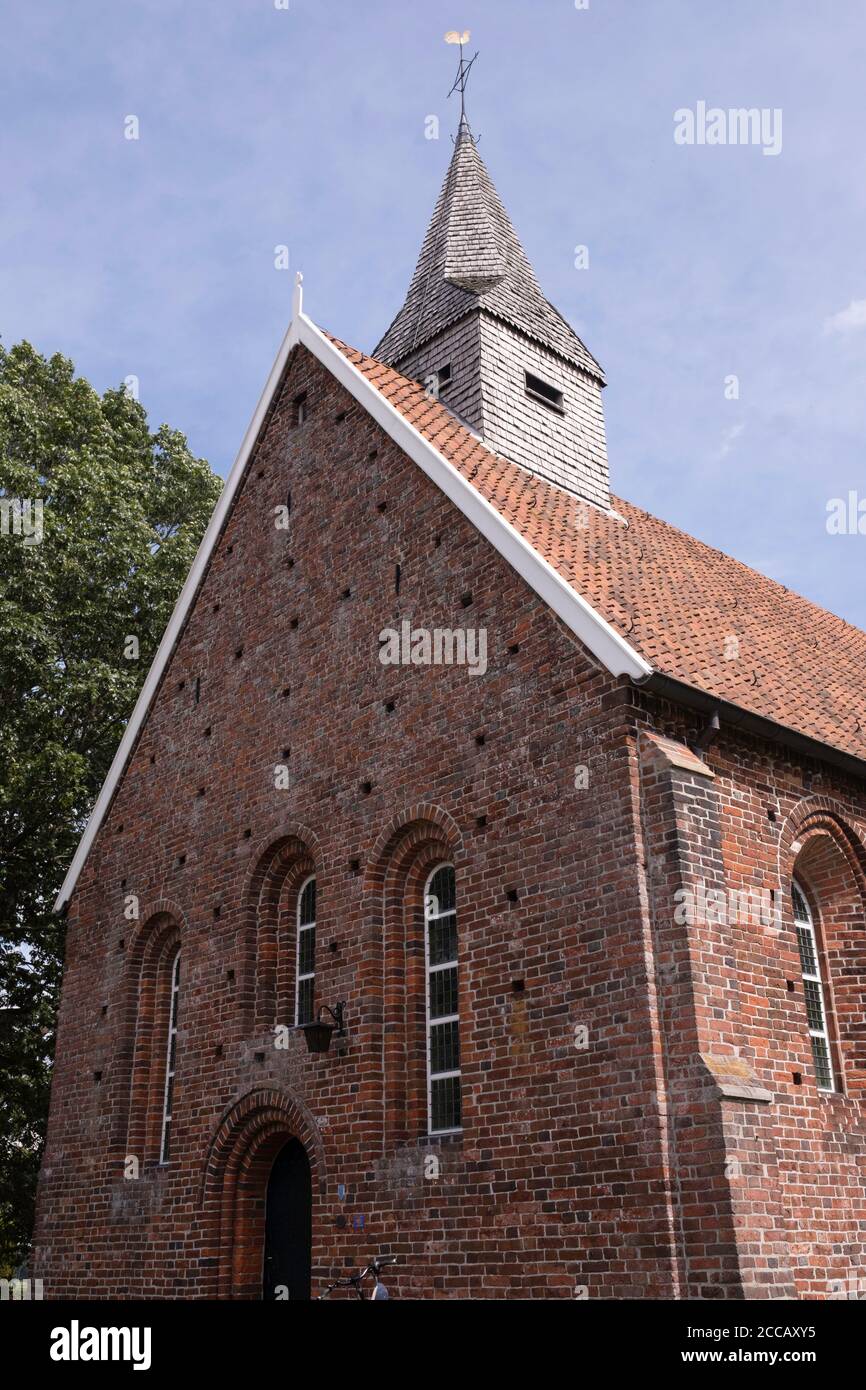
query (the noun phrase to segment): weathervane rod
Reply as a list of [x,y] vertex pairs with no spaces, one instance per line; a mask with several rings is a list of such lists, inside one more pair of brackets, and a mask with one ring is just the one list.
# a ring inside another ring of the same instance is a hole
[[449,98],[458,89],[461,96],[461,126],[465,121],[466,117],[465,104],[465,94],[468,77],[474,63],[479,55],[477,51],[469,62],[465,62],[464,45],[469,42],[471,35],[469,30],[462,31],[450,30],[445,35],[445,41],[450,44],[457,44],[460,48],[460,59],[457,77],[448,94]]

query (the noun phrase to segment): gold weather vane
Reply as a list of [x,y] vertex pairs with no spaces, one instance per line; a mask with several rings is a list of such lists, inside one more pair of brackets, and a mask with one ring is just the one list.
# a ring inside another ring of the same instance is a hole
[[468,43],[471,37],[470,31],[449,30],[444,37],[446,43],[460,46],[460,62],[457,77],[448,94],[449,98],[457,89],[461,96],[461,126],[465,120],[465,90],[469,74],[478,56],[478,51],[467,64],[464,57],[464,45]]

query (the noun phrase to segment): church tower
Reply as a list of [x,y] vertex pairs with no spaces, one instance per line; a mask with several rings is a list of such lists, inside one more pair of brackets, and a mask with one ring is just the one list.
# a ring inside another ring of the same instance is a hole
[[487,171],[464,112],[461,117],[453,154],[404,303],[374,351],[374,356],[421,383],[479,435],[490,448],[537,475],[606,510],[611,507],[601,390],[605,382],[601,367],[570,326],[543,295],[531,265]]

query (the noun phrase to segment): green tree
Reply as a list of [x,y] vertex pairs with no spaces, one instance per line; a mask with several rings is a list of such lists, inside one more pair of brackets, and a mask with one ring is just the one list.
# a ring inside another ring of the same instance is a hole
[[[51,908],[207,524],[221,485],[205,460],[193,458],[183,434],[165,425],[151,433],[144,409],[122,388],[99,396],[62,355],[45,358],[25,341],[0,354],[0,1277],[25,1256],[32,1228],[35,1189],[47,1111],[54,1022],[62,965],[63,925]],[[138,641],[138,659],[130,659],[130,635]],[[41,540],[37,506],[21,505],[41,501]]]

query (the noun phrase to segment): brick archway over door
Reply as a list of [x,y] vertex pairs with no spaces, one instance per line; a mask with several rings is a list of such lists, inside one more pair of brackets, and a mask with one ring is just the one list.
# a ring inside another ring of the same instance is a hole
[[201,1197],[207,1256],[213,1261],[205,1297],[225,1299],[259,1299],[262,1295],[262,1267],[265,1233],[265,1203],[268,1179],[275,1156],[290,1138],[297,1138],[306,1149],[312,1176],[314,1233],[317,1198],[324,1194],[325,1178],[324,1152],[321,1137],[305,1108],[293,1098],[275,1089],[251,1092],[236,1103],[224,1117],[211,1144],[205,1168]]

